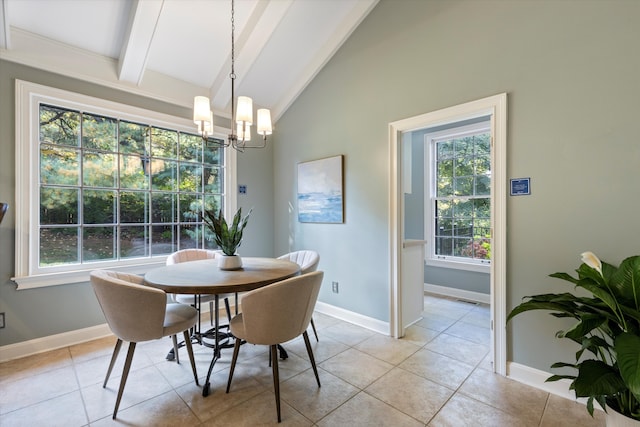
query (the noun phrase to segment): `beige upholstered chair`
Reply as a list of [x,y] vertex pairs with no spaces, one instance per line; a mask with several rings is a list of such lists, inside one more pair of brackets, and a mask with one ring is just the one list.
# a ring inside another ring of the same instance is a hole
[[307,329],[317,300],[323,277],[323,271],[319,271],[287,279],[247,293],[242,298],[242,313],[235,316],[232,320],[230,325],[231,331],[236,338],[226,392],[229,392],[236,363],[242,340],[252,344],[269,345],[276,402],[278,422],[281,421],[279,381],[277,350],[277,345],[290,340],[302,334],[313,370],[319,387],[320,382],[315,361],[307,333]]
[[[166,264],[169,265],[185,262],[195,261],[207,259],[215,259],[216,255],[216,251],[201,249],[184,249],[173,253],[167,257]],[[199,313],[200,311],[200,304],[208,302],[210,310],[210,316],[211,325],[213,325],[213,311],[214,313],[213,303],[215,299],[215,295],[200,295],[198,296],[182,294],[176,294],[172,296],[176,302],[195,305]],[[223,294],[218,297],[223,299],[225,304],[229,321],[231,316],[228,299],[233,294]],[[235,303],[236,307],[236,315],[238,303],[236,294],[236,299]],[[200,322],[198,319],[198,326],[200,329]]]
[[[167,303],[166,295],[164,291],[143,285],[143,278],[136,275],[103,270],[91,271],[90,278],[93,289],[109,326],[111,331],[118,337],[103,385],[105,388],[121,347],[122,341],[130,342],[126,358],[113,414],[113,420],[116,417],[129,372],[135,348],[138,342],[153,340],[183,332],[196,384],[199,384],[189,333],[189,329],[194,326],[197,320],[197,311],[191,306],[175,303]],[[176,343],[174,338],[174,348]]]
[[[308,250],[299,250],[282,255],[277,259],[283,259],[291,261],[296,263],[300,266],[302,275],[311,272],[316,271],[320,260],[320,256],[316,251]],[[316,339],[318,342],[318,337],[313,317],[310,322]]]

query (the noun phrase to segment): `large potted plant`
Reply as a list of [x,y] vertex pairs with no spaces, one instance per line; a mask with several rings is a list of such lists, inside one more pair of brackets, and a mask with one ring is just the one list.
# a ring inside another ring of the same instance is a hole
[[238,269],[242,267],[242,262],[240,257],[237,253],[237,249],[241,244],[244,230],[247,225],[252,209],[246,216],[242,217],[242,210],[240,207],[234,216],[231,224],[228,224],[224,217],[222,209],[218,210],[204,210],[203,219],[208,228],[213,232],[215,241],[223,254],[217,256],[218,260],[218,265],[221,269],[228,270]]
[[570,339],[580,346],[575,355],[575,361],[554,363],[551,368],[572,368],[576,370],[575,374],[552,375],[546,381],[571,380],[570,389],[574,390],[577,398],[587,398],[587,410],[593,416],[594,400],[607,412],[607,425],[640,426],[640,255],[627,258],[617,267],[601,261],[591,252],[584,252],[582,256],[582,263],[577,270],[577,278],[565,273],[554,273],[549,276],[567,281],[587,292],[578,294],[567,292],[529,296],[508,315],[507,322],[520,313],[532,310],[549,310],[551,315],[560,318],[572,318],[577,321],[569,330],[556,332],[556,337]]

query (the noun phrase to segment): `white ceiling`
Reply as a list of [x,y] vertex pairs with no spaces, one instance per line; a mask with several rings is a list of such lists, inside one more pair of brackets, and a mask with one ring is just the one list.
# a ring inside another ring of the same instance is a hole
[[[155,85],[163,95],[155,97],[187,106],[195,93],[211,97],[215,114],[228,117],[230,109],[231,0],[0,0],[0,58],[151,96]],[[235,0],[235,49],[236,95],[252,96],[256,105],[271,108],[275,120],[280,116],[371,10],[379,0]],[[174,79],[180,82],[171,85],[178,94],[172,93],[165,86]]]

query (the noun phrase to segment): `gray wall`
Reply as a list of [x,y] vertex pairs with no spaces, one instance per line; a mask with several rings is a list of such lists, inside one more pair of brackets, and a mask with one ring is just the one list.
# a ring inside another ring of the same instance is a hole
[[[133,95],[5,61],[0,60],[0,176],[0,201],[8,202],[11,206],[0,227],[0,308],[0,312],[5,312],[6,327],[0,330],[0,345],[6,345],[105,323],[104,318],[89,284],[81,283],[17,291],[16,286],[10,279],[14,274],[15,194],[15,181],[14,86],[16,78],[131,105],[181,117],[191,117],[192,110]],[[244,208],[255,207],[240,250],[243,255],[273,256],[273,210],[271,202],[272,186],[272,147],[265,150],[248,151],[238,155],[238,182],[248,186],[248,194],[238,196],[238,204]]]
[[[411,131],[407,143],[411,143],[411,176],[412,192],[404,194],[405,204],[405,238],[422,240],[429,239],[424,236],[425,210],[425,143],[424,138],[427,133],[444,130],[444,127]],[[486,294],[490,294],[490,273],[470,271],[458,269],[438,267],[431,265],[425,265],[424,274],[424,283]],[[460,126],[482,121],[483,120],[472,120],[462,123],[458,123]]]
[[[589,249],[611,263],[619,263],[624,257],[640,252],[638,212],[640,208],[640,147],[636,125],[640,111],[640,58],[638,54],[640,2],[632,0],[592,1],[414,1],[382,0],[279,121],[274,155],[275,175],[275,251],[284,252],[291,245],[316,249],[322,254],[320,265],[326,276],[319,300],[387,322],[389,306],[388,230],[388,126],[390,122],[504,92],[508,92],[508,178],[531,177],[532,195],[509,198],[507,202],[507,311],[516,305],[525,294],[571,290],[565,283],[548,277],[549,273],[574,270],[579,264],[579,253]],[[344,153],[345,157],[346,218],[342,225],[300,224],[288,211],[295,204],[295,165],[299,162]],[[553,362],[572,356],[574,348],[555,339],[553,334],[564,325],[545,313],[526,313],[508,326],[508,359],[546,371]],[[341,292],[334,295],[326,284],[336,280],[341,282]]]

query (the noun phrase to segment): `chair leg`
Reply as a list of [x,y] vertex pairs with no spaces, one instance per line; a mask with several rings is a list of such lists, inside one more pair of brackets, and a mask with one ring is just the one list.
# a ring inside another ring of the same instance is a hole
[[307,332],[305,331],[303,334],[303,336],[305,343],[308,355],[317,381],[318,387],[322,387],[321,386],[315,360]]
[[110,363],[103,385],[103,388],[105,388],[111,373],[120,350],[121,349],[122,341],[121,339],[117,339]]
[[231,363],[226,393],[229,393],[233,375],[234,373],[236,363],[241,343],[241,339],[236,337],[235,342],[234,349]]
[[280,392],[279,383],[279,374],[277,352],[277,345],[271,345],[270,351],[273,362],[272,364],[273,378],[274,387],[276,403],[278,424],[281,422]]
[[[200,385],[199,384],[193,351],[193,350],[188,330],[184,330],[186,331],[183,331],[185,346],[186,346],[191,365],[196,385]],[[174,334],[174,340],[176,336]],[[176,353],[177,355],[177,351],[176,349]]]
[[121,380],[119,389],[112,418],[116,420],[116,416],[121,400],[130,369],[133,356],[135,350],[136,344],[135,342],[130,342],[126,358]]
[[313,318],[312,317],[310,322],[315,336],[317,342],[319,342],[318,336],[315,325]]
[[178,363],[179,365],[179,355],[178,348],[177,335],[172,335],[173,346],[174,350],[174,358],[177,364]]

